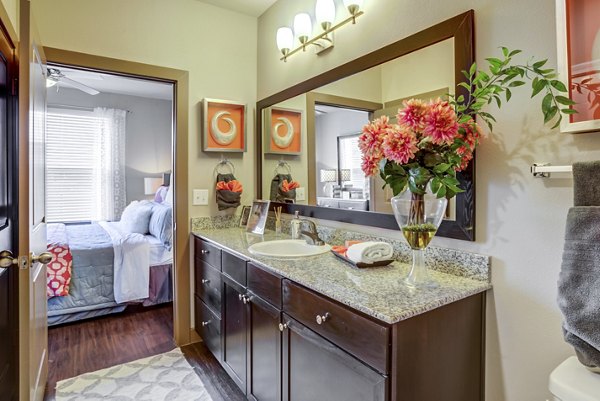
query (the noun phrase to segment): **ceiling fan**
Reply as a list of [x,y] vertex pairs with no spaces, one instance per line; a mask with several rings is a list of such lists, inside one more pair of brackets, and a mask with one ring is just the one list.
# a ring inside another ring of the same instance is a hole
[[58,84],[63,85],[77,89],[91,95],[96,95],[100,93],[99,91],[89,86],[82,83],[69,78],[62,72],[56,68],[48,67],[47,71],[47,75],[46,86],[50,87],[54,86]]

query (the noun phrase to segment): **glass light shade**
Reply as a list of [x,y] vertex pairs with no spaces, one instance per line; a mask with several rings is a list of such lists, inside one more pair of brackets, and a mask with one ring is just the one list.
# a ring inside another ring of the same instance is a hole
[[293,32],[291,28],[287,27],[282,27],[277,30],[277,34],[276,38],[277,44],[279,50],[287,49],[291,49],[293,46]]
[[144,194],[147,195],[151,195],[155,194],[158,188],[163,184],[163,180],[162,178],[150,177],[145,177],[144,180]]
[[310,36],[312,32],[312,25],[310,16],[306,13],[300,13],[295,16],[294,21],[294,31],[295,35],[299,38],[305,37],[306,38]]
[[363,0],[343,0],[344,5],[348,8],[352,7],[350,6],[354,6],[358,7],[358,9],[362,8],[363,2]]
[[321,24],[326,23],[333,23],[335,19],[335,6],[333,0],[317,0],[315,12],[316,16],[317,23]]
[[337,182],[337,170],[335,169],[321,169],[320,172],[320,181],[323,182]]

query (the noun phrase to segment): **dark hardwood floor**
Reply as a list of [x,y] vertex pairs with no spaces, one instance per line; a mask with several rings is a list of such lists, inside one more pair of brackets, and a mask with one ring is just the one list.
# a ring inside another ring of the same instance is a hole
[[[106,317],[49,328],[49,374],[44,401],[54,401],[56,382],[75,376],[169,351],[176,347],[173,338],[173,316],[172,305],[150,308],[142,308]],[[232,401],[245,400],[244,396],[202,342],[181,347],[184,354],[200,378],[215,401]]]

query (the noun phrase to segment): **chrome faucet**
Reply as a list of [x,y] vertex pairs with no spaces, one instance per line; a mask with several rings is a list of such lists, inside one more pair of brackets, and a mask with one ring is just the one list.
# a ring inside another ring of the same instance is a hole
[[305,219],[301,219],[302,227],[304,229],[304,225],[308,225],[309,230],[307,231],[301,228],[300,236],[305,239],[308,244],[312,245],[316,245],[321,246],[326,244],[319,236],[316,225],[312,220]]

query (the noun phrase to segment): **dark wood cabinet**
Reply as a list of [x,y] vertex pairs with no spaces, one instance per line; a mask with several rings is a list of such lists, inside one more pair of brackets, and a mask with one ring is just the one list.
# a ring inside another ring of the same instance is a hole
[[209,349],[248,398],[253,401],[482,401],[484,397],[484,345],[485,293],[477,294],[390,325],[333,300],[220,248],[213,244],[195,237],[195,328]]
[[259,401],[280,401],[282,393],[281,357],[282,353],[281,337],[283,333],[280,329],[281,319],[281,311],[255,294],[250,291],[249,296],[250,328],[249,332],[250,338],[249,356],[250,366],[248,381],[248,398]]
[[286,327],[283,333],[283,401],[312,401],[316,400],[339,401],[386,401],[387,385],[387,378],[366,365],[284,313],[283,319]]
[[202,260],[197,258],[194,265],[195,283],[195,294],[199,296],[204,303],[216,314],[221,318],[222,286],[221,272],[217,270],[207,263]]
[[248,302],[245,288],[224,276],[223,283],[223,324],[222,337],[223,347],[222,364],[236,383],[245,394],[246,392],[247,375],[248,325]]
[[388,326],[377,323],[370,319],[362,316],[357,312],[328,299],[289,280],[283,279],[283,307],[284,311],[311,329],[384,374],[388,373],[388,366],[390,339],[390,334]]
[[208,349],[212,352],[218,360],[221,360],[221,319],[203,303],[201,299],[196,295],[194,299],[195,301],[195,326],[196,330],[203,340]]

